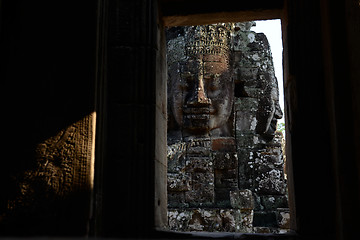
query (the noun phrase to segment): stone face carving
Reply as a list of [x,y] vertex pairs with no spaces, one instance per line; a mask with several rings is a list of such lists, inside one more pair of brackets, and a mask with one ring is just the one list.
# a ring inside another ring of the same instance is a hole
[[233,52],[235,60],[233,66],[236,77],[236,83],[238,87],[236,93],[237,97],[244,98],[256,99],[257,104],[256,119],[256,133],[261,135],[269,140],[273,138],[276,130],[277,120],[282,118],[283,114],[279,104],[279,93],[277,81],[274,70],[270,47],[266,36],[262,33],[256,33],[250,30],[254,23],[252,22],[248,22],[244,23],[235,23],[235,29],[239,30],[233,32]]
[[[194,231],[211,231],[211,229],[219,231],[238,231],[240,227],[241,213],[239,208],[234,209],[231,207],[230,192],[238,189],[237,173],[238,165],[235,142],[233,135],[233,119],[234,85],[232,62],[232,55],[230,47],[232,24],[214,24],[205,26],[195,26],[173,29],[167,33],[174,36],[168,42],[168,71],[169,75],[168,88],[170,120],[168,132],[168,193],[169,211],[169,225],[171,230]],[[182,34],[177,34],[178,29]]]
[[217,24],[205,26],[193,26],[184,28],[185,35],[168,41],[169,57],[169,104],[176,122],[182,130],[184,134],[191,135],[207,134],[209,130],[218,129],[219,134],[229,134],[226,123],[229,118],[232,109],[234,86],[232,70],[230,63],[230,24]]
[[275,136],[277,120],[283,116],[278,101],[278,89],[273,67],[270,49],[265,35],[250,31],[253,22],[245,23],[217,24],[203,26],[178,27],[167,30],[168,92],[168,211],[169,229],[180,231],[280,232],[279,228],[285,228],[288,215],[286,193],[286,184],[283,172],[283,161],[279,137]]

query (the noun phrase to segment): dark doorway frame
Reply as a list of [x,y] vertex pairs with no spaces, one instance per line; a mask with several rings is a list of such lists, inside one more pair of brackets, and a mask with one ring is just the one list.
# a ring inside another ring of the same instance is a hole
[[[97,58],[105,60],[98,63],[100,86],[104,86],[98,95],[97,108],[101,113],[96,124],[103,127],[97,134],[94,206],[94,228],[96,236],[143,236],[163,236],[163,231],[158,231],[166,222],[166,188],[164,183],[166,172],[165,158],[166,134],[166,79],[163,27],[179,22],[191,25],[216,21],[243,21],[281,18],[283,26],[284,78],[287,151],[289,178],[292,227],[303,239],[320,238],[336,239],[356,233],[356,224],[360,222],[356,214],[360,212],[358,175],[359,143],[354,140],[359,134],[359,129],[355,123],[359,121],[358,95],[352,86],[358,86],[358,60],[355,53],[359,53],[357,45],[360,35],[356,27],[360,25],[356,1],[347,0],[331,3],[322,0],[308,1],[303,0],[247,1],[224,0],[217,4],[210,4],[203,0],[166,0],[150,1],[100,0],[104,14],[97,21],[100,26],[98,46],[100,50]],[[315,146],[305,141],[309,134],[308,129],[314,125],[318,126],[316,148],[311,154],[304,150]],[[115,189],[136,175],[136,179],[123,189],[127,198],[117,199]],[[345,27],[347,36],[343,38],[336,34],[336,30]],[[120,216],[129,216],[120,223],[113,220]],[[118,169],[126,169],[121,176]],[[127,136],[123,140],[117,136]],[[118,151],[120,145],[124,151]],[[312,217],[315,211],[317,218]],[[121,84],[119,79],[125,79]]]
[[[285,87],[288,74],[287,67],[287,51],[286,47],[287,45],[286,41],[287,31],[287,12],[283,1],[275,1],[272,9],[255,10],[249,9],[238,9],[241,11],[217,12],[212,8],[206,10],[210,12],[191,13],[191,9],[189,14],[177,14],[173,10],[177,8],[179,12],[185,9],[186,2],[181,4],[178,1],[178,5],[172,5],[174,1],[164,1],[163,5],[161,6],[163,15],[162,18],[164,27],[197,25],[201,25],[222,22],[240,22],[260,20],[280,19],[282,25],[283,49],[283,65],[284,85]],[[291,218],[291,227],[292,233],[288,234],[291,237],[296,230],[295,212],[294,207],[295,205],[294,200],[292,168],[291,157],[291,144],[287,144],[286,155],[287,163],[289,198],[289,203]],[[288,118],[288,107],[285,107],[285,122]],[[286,136],[289,136],[288,129],[286,129]],[[286,92],[284,98],[288,97]],[[225,233],[225,235],[229,235],[229,233]],[[249,235],[247,234],[239,234],[242,235]],[[287,142],[289,137],[286,138]],[[257,233],[252,235],[258,235]],[[209,233],[211,237],[211,233]]]

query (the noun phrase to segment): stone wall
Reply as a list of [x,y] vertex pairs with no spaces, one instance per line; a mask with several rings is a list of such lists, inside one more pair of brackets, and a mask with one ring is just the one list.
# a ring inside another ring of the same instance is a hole
[[[229,110],[230,114],[226,121],[228,131],[223,131],[224,127],[209,127],[200,134],[189,135],[187,128],[177,121],[173,115],[176,110],[169,108],[168,137],[168,211],[169,229],[177,231],[212,231],[276,233],[286,231],[289,227],[289,216],[286,181],[284,177],[284,163],[281,145],[282,137],[281,133],[275,132],[277,120],[283,116],[278,101],[278,88],[273,66],[270,47],[265,35],[261,33],[256,33],[250,30],[254,22],[227,24],[229,32],[229,45],[230,53],[227,57],[230,63],[231,73],[230,77],[234,85],[223,90],[232,89],[229,93],[232,103]],[[187,36],[192,29],[188,27],[175,27],[167,30],[168,46],[169,82],[173,81],[175,74],[179,81],[186,81],[180,74],[183,70],[182,66],[194,56],[188,57],[183,49],[189,45]],[[211,50],[217,41],[211,41],[211,28],[199,27],[191,37],[196,40],[196,31],[204,31],[206,40],[210,43],[205,52],[216,56],[216,51]],[[174,97],[183,98],[184,106],[189,106],[186,102],[187,91],[173,91],[173,83],[170,83],[168,94],[170,107]],[[202,76],[212,71],[205,72],[200,74],[193,73],[192,77],[199,80],[208,90],[204,91],[203,97],[211,99],[211,88],[206,87],[207,82],[202,82]],[[210,57],[204,53],[204,57],[196,56],[197,61]],[[203,44],[208,44],[200,41],[199,45]],[[177,64],[175,68],[173,62]]]

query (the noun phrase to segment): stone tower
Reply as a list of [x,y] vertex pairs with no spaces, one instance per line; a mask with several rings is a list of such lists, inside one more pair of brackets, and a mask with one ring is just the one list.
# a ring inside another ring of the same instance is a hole
[[[283,160],[279,138],[275,137],[276,123],[282,114],[278,101],[278,89],[269,45],[264,35],[249,30],[254,22],[240,23],[215,24],[203,26],[175,27],[167,30],[168,92],[168,207],[169,229],[179,231],[202,231],[259,232],[274,231],[283,227],[281,216],[287,206],[286,191],[283,168]],[[264,219],[265,215],[265,222],[257,219]]]

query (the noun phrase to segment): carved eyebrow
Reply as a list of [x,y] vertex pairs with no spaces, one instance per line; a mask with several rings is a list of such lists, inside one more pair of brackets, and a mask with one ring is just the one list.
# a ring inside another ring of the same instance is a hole
[[216,74],[212,73],[206,73],[205,72],[204,77],[215,77]]
[[182,77],[186,77],[194,75],[190,72],[188,71],[184,71],[186,72],[182,72],[181,75]]
[[208,78],[217,79],[219,78],[219,74],[209,73],[207,74],[206,75],[205,73],[204,78]]

